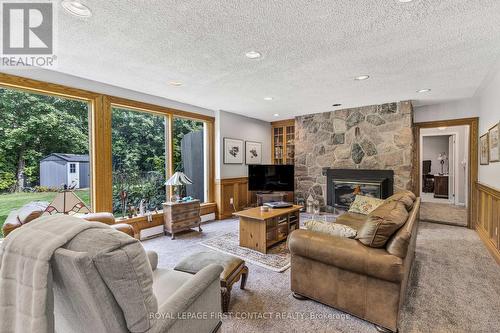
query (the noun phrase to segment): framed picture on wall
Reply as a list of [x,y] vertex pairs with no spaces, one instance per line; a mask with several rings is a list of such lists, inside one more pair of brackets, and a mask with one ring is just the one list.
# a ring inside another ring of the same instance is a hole
[[223,150],[224,148],[223,156],[223,160],[224,164],[243,164],[243,140],[227,138],[223,138]]
[[262,143],[256,142],[246,141],[245,144],[245,160],[247,165],[252,164],[262,164]]
[[483,165],[488,165],[489,163],[489,137],[488,132],[480,137],[480,164]]
[[496,125],[489,129],[488,135],[489,139],[488,138],[489,144],[489,162],[499,162],[500,160],[500,150],[499,135],[500,125],[498,122]]

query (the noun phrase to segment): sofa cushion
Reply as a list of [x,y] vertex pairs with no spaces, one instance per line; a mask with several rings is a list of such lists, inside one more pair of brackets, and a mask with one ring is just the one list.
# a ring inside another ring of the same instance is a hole
[[391,237],[387,243],[386,248],[387,252],[398,257],[403,258],[407,256],[408,249],[412,239],[412,234],[416,232],[416,225],[418,222],[418,217],[420,205],[420,199],[415,201],[414,206],[412,210],[409,214],[408,221]]
[[404,225],[408,218],[408,213],[403,203],[396,201],[391,201],[383,204],[369,214],[368,218],[365,223],[358,232],[356,239],[357,239],[362,243],[368,246],[378,248],[384,247],[387,241],[400,227]]
[[404,204],[405,207],[408,212],[412,210],[416,197],[414,193],[410,191],[406,190],[404,190],[396,193],[385,200],[385,202],[398,201]]
[[364,224],[368,217],[367,215],[349,212],[348,212],[338,217],[337,217],[335,222],[341,224],[348,226],[356,230],[356,231],[360,229]]
[[356,195],[354,202],[350,205],[349,212],[362,214],[367,215],[370,213],[383,203],[384,203],[384,200],[372,197],[364,196],[360,195]]
[[27,204],[20,208],[17,212],[17,217],[20,223],[23,224],[27,223],[41,216],[42,215],[49,204],[48,202],[36,201],[35,202],[31,202]]
[[67,244],[67,248],[73,251],[86,252],[90,255],[99,274],[110,290],[123,312],[129,332],[143,332],[150,329],[153,321],[148,315],[157,311],[158,307],[157,300],[153,293],[153,276],[152,269],[145,251],[140,242],[123,233],[110,228],[104,229],[91,229],[81,233]]
[[357,232],[356,230],[348,226],[342,224],[336,223],[327,223],[319,221],[314,220],[310,220],[305,222],[305,226],[308,230],[322,233],[334,236],[350,238],[354,238]]

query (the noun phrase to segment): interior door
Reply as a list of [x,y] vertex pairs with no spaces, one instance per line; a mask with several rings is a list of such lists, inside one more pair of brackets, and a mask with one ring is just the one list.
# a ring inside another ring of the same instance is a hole
[[449,189],[448,194],[449,192],[449,200],[454,204],[456,204],[455,181],[455,150],[456,136],[454,135],[450,135],[449,140],[449,148],[448,171],[448,175],[449,179],[448,183]]

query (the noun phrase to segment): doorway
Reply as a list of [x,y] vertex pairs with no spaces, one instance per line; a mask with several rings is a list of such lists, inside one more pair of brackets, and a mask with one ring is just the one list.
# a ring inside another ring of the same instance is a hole
[[471,193],[473,184],[477,181],[477,158],[476,154],[477,136],[477,118],[421,123],[415,123],[417,148],[415,152],[415,173],[417,177],[415,184],[415,193],[419,194],[422,199],[422,205],[420,213],[421,220],[454,225],[472,227],[471,217],[472,207]]

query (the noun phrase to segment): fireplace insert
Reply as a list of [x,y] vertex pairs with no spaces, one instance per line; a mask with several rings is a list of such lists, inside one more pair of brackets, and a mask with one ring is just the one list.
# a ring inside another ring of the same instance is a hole
[[356,195],[361,195],[384,199],[393,194],[393,183],[394,175],[392,170],[387,170],[333,169],[327,169],[327,205],[343,209],[348,209],[354,200]]

